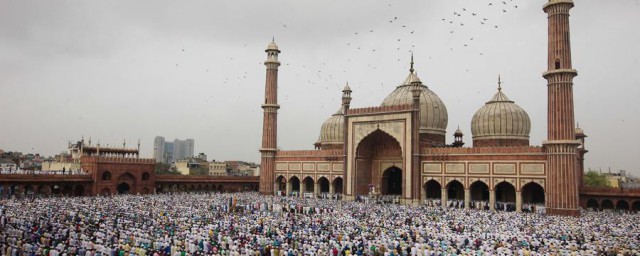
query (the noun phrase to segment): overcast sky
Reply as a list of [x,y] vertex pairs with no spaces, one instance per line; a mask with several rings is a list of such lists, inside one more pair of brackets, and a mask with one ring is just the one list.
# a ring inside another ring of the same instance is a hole
[[[265,49],[273,36],[281,49],[279,79],[279,148],[284,149],[312,149],[322,122],[339,108],[341,89],[347,81],[353,90],[352,107],[378,106],[407,75],[411,49],[415,54],[415,67],[421,80],[443,100],[449,112],[447,143],[452,143],[452,134],[458,126],[465,133],[464,142],[471,147],[470,121],[473,115],[496,91],[498,73],[502,76],[504,93],[527,111],[532,121],[531,145],[540,145],[546,137],[546,82],[541,75],[546,69],[547,18],[541,7],[547,1],[464,1],[384,0],[273,1],[255,0],[211,1],[18,1],[0,0],[0,147],[6,151],[38,152],[49,156],[66,150],[67,142],[91,137],[94,143],[121,145],[124,138],[130,147],[140,138],[142,157],[152,157],[154,136],[160,135],[169,140],[191,138],[195,140],[195,151],[207,153],[209,159],[259,161],[265,70]],[[574,79],[575,117],[587,134],[586,167],[629,171],[640,176],[636,162],[640,143],[640,62],[640,0],[601,1],[578,0],[571,14],[571,35],[574,67],[580,75]]]

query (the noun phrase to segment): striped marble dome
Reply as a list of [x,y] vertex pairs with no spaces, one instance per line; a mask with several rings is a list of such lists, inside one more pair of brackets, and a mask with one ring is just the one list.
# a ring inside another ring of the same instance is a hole
[[474,140],[483,139],[505,139],[528,140],[531,127],[530,119],[526,111],[512,101],[503,93],[499,87],[497,92],[490,101],[486,102],[486,104],[476,112],[472,119],[471,126],[472,137]]
[[[448,122],[448,115],[446,107],[439,97],[425,85],[420,85],[421,92],[420,97],[420,133],[432,133],[434,134],[445,135]],[[404,82],[385,98],[381,105],[386,106],[413,104],[413,95],[411,91],[412,88],[411,83],[420,80],[415,73],[411,72]]]
[[344,113],[342,107],[338,111],[329,118],[322,124],[320,134],[317,143],[322,145],[333,144],[344,144]]

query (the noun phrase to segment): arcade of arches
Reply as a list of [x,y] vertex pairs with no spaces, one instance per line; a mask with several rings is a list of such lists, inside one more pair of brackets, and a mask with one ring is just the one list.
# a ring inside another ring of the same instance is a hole
[[327,177],[323,176],[320,177],[315,180],[310,176],[306,176],[301,180],[296,176],[292,176],[288,179],[281,175],[277,177],[274,186],[276,189],[276,194],[283,195],[312,195],[315,197],[322,195],[338,195],[342,194],[343,188],[343,181],[342,177],[337,177],[330,181]]
[[445,202],[450,200],[464,202],[464,207],[468,209],[476,207],[481,204],[475,204],[480,202],[488,208],[493,210],[495,206],[496,202],[515,204],[515,211],[522,211],[522,204],[544,204],[545,193],[542,186],[534,182],[530,182],[524,185],[522,190],[518,191],[511,183],[504,181],[497,183],[492,189],[483,181],[479,180],[472,182],[467,189],[462,182],[454,179],[450,181],[444,187],[437,181],[432,179],[425,182],[422,189],[422,198],[428,201],[434,201]]

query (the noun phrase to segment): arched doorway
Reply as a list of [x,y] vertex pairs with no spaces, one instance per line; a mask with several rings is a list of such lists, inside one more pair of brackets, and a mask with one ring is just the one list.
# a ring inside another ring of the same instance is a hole
[[34,189],[32,185],[26,185],[24,189],[24,194],[27,195],[33,195],[34,193]]
[[635,211],[640,211],[640,201],[636,201],[632,203],[632,210]]
[[342,177],[338,177],[334,179],[333,183],[334,189],[334,193],[337,194],[342,194],[343,192],[343,181]]
[[130,187],[128,183],[124,182],[122,182],[117,186],[117,190],[118,194],[129,194],[130,192]]
[[84,187],[81,185],[76,185],[74,189],[73,195],[76,196],[83,196],[84,194]]
[[276,180],[276,191],[280,191],[281,193],[285,193],[286,191],[286,178],[283,176],[278,176],[278,178]]
[[430,180],[425,183],[424,187],[426,194],[426,198],[429,199],[441,199],[441,195],[442,191],[440,183],[439,183],[435,180]]
[[[382,194],[393,194],[400,195],[403,187],[407,186],[403,183],[402,176],[398,184],[396,173],[403,173],[399,169],[387,174],[388,169],[384,170],[377,164],[379,160],[391,161],[401,163],[403,162],[403,153],[399,142],[394,137],[379,129],[377,129],[365,137],[359,142],[355,152],[355,171],[353,179],[355,180],[353,195],[367,195],[370,190],[369,185],[372,184],[379,187]],[[392,178],[383,182],[384,177]]]
[[61,193],[64,195],[69,196],[73,194],[73,187],[69,184],[67,184],[63,186],[62,189]]
[[47,195],[51,193],[51,189],[50,186],[46,185],[42,185],[40,186],[39,186],[38,190],[38,194]]
[[320,192],[321,193],[329,193],[329,182],[327,178],[326,177],[322,177],[318,179],[318,184]]
[[447,186],[447,198],[450,200],[464,200],[464,187],[462,183],[456,180],[452,180],[454,181],[449,182]]
[[399,168],[394,166],[384,170],[381,181],[381,194],[386,195],[402,195],[402,170]]
[[61,194],[61,187],[58,185],[53,185],[53,186],[51,190],[52,194],[57,195]]
[[504,202],[515,203],[515,199],[516,195],[515,191],[515,187],[511,184],[508,182],[504,181],[499,183],[495,187],[496,199],[497,202]]
[[629,210],[629,205],[627,201],[623,200],[619,200],[616,205],[616,209],[619,210]]
[[121,175],[117,178],[117,183],[115,184],[118,184],[116,190],[118,194],[132,194],[137,192],[134,190],[136,182],[136,178],[132,174],[127,172]]
[[472,201],[488,201],[490,196],[489,192],[489,188],[487,184],[482,181],[478,180],[478,181],[473,182],[470,187],[470,197]]
[[599,209],[600,207],[598,201],[595,199],[589,199],[587,202],[586,207],[592,209]]
[[523,203],[530,204],[544,204],[545,202],[545,194],[544,190],[540,184],[533,182],[529,182],[522,187],[522,192],[521,190]]
[[309,176],[308,176],[303,179],[304,189],[303,193],[313,193],[314,191],[314,179]]
[[602,201],[601,206],[602,209],[614,209],[614,205],[612,201],[608,199],[606,199]]
[[291,191],[294,192],[300,192],[300,181],[296,176],[292,176],[289,181],[291,184]]

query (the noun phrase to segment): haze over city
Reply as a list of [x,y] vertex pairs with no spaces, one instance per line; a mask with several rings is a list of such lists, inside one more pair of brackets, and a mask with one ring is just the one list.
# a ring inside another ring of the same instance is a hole
[[[131,147],[140,139],[142,157],[152,157],[153,140],[156,135],[172,138],[194,138],[196,153],[204,152],[214,159],[238,159],[258,162],[262,120],[261,104],[264,96],[264,50],[273,37],[280,47],[279,98],[279,147],[283,149],[312,149],[323,121],[339,109],[341,90],[347,80],[353,91],[352,107],[376,106],[407,76],[410,52],[415,55],[415,67],[423,82],[440,97],[447,107],[449,116],[447,142],[451,143],[453,131],[460,126],[467,146],[471,146],[470,118],[496,91],[498,73],[502,78],[503,92],[528,112],[532,123],[531,144],[539,146],[546,137],[546,82],[540,74],[546,70],[547,23],[538,1],[512,1],[490,5],[485,1],[285,1],[277,2],[253,1],[197,2],[143,1],[123,3],[72,1],[46,2],[24,1],[0,1],[0,83],[3,93],[0,114],[4,119],[0,132],[0,149],[53,155],[65,150],[68,142],[90,137],[103,144],[120,145],[125,138]],[[587,134],[585,168],[625,169],[634,174],[640,174],[633,162],[640,139],[633,132],[640,130],[639,81],[640,32],[629,28],[640,23],[640,1],[580,1],[571,15],[573,65],[579,74],[574,80],[575,117]]]

